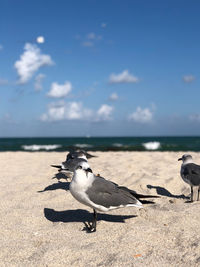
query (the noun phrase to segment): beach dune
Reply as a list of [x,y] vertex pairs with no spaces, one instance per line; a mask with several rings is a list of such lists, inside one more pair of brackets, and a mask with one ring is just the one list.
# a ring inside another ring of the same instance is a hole
[[[99,214],[97,232],[89,234],[83,230],[84,222],[92,218],[92,210],[76,201],[69,192],[69,181],[62,179],[53,179],[56,170],[50,167],[51,164],[58,164],[66,158],[66,152],[1,152],[0,157],[0,167],[1,173],[0,183],[1,187],[0,196],[0,221],[1,227],[0,250],[0,266],[200,266],[200,202],[188,203],[191,188],[181,180],[180,173],[180,164],[178,160],[184,152],[91,152],[98,157],[88,160],[94,173],[99,174],[107,179],[143,194],[159,195],[161,197],[155,200],[155,204],[147,205],[142,209],[130,207]],[[191,152],[195,162],[200,165],[200,153]]]

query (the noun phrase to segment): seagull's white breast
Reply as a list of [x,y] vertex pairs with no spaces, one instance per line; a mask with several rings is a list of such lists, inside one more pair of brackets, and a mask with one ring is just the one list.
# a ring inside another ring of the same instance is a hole
[[91,174],[87,175],[81,171],[79,171],[75,173],[70,184],[70,191],[74,198],[83,204],[87,205],[88,206],[93,207],[92,203],[89,199],[86,193],[87,189],[90,187],[94,179],[93,175],[89,175]]

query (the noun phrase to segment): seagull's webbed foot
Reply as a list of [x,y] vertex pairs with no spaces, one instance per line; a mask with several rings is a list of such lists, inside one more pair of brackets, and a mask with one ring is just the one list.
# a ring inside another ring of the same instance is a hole
[[91,222],[84,222],[85,226],[83,229],[84,230],[88,231],[86,232],[89,233],[96,232],[96,224],[93,223],[95,222],[89,223]]
[[93,213],[93,220],[90,224],[90,222],[84,222],[85,226],[83,229],[84,230],[85,230],[89,233],[96,232],[97,218],[97,213],[94,208]]

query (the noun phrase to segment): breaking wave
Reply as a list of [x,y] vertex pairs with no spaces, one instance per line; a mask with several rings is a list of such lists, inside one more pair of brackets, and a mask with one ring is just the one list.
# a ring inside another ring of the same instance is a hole
[[153,142],[149,142],[141,144],[146,148],[144,149],[151,150],[156,150],[160,148],[161,146],[160,142],[154,141]]
[[44,150],[48,151],[50,150],[54,150],[62,146],[60,145],[55,144],[53,145],[38,145],[35,144],[31,145],[24,145],[21,147],[25,150],[32,151],[37,151]]
[[113,143],[112,146],[116,147],[120,147],[118,148],[123,147],[123,144],[119,143],[118,143]]
[[80,148],[91,148],[93,146],[89,144],[76,144],[73,146]]

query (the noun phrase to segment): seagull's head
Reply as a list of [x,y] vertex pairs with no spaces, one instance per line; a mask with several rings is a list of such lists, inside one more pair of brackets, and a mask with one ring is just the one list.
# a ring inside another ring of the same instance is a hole
[[188,163],[192,163],[193,161],[192,156],[188,154],[184,154],[180,159],[179,157],[178,161],[181,161],[182,159],[183,163],[183,164]]
[[66,162],[62,162],[61,167],[61,171],[64,170],[65,171],[69,171],[69,167],[67,166],[67,162],[65,161]]
[[76,158],[82,158],[86,160],[87,160],[87,159],[86,155],[84,151],[80,150],[81,151],[76,151],[68,153],[66,157],[66,161],[75,159]]
[[82,173],[86,174],[87,177],[89,173],[92,173],[92,171],[88,163],[88,162],[83,161],[79,163],[78,163],[76,167],[75,166],[75,170],[76,174],[84,174]]

